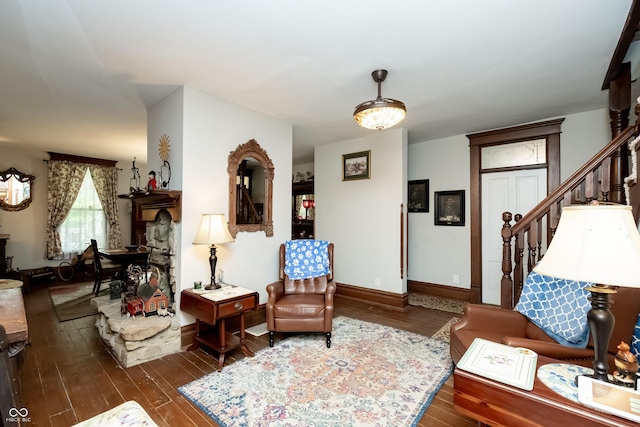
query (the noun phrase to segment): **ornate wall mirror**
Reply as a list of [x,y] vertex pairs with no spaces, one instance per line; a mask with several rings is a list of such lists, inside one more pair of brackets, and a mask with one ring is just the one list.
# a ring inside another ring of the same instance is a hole
[[10,169],[0,172],[0,209],[8,211],[17,211],[25,209],[30,205],[32,198],[32,187],[35,176],[23,173],[14,168]]
[[238,146],[235,151],[231,152],[228,158],[229,192],[229,231],[235,237],[237,232],[242,231],[252,232],[264,231],[267,237],[273,236],[272,208],[272,189],[274,173],[274,166],[268,155],[254,139]]

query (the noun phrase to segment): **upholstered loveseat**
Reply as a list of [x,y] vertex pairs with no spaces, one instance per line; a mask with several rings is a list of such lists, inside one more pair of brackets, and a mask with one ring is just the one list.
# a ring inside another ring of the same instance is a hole
[[[466,304],[462,319],[451,326],[450,351],[453,362],[457,363],[476,337],[516,347],[525,347],[531,349],[541,355],[590,367],[592,363],[594,354],[591,338],[586,348],[574,348],[559,344],[526,317],[517,311],[484,305],[472,304]],[[612,295],[611,311],[615,317],[615,325],[608,348],[609,360],[609,367],[613,366],[613,358],[617,351],[616,346],[622,341],[629,343],[633,335],[635,326],[640,312],[640,289],[624,288],[619,288],[616,294]]]

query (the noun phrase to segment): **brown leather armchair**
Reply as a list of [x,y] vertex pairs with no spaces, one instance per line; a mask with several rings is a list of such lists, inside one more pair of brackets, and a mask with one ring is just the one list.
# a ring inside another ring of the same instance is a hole
[[275,332],[324,332],[326,336],[326,342],[328,349],[331,344],[331,338],[333,314],[334,309],[333,298],[336,288],[333,278],[333,262],[334,246],[331,242],[328,247],[328,253],[330,272],[327,276],[293,280],[285,272],[285,244],[280,245],[279,256],[279,281],[267,285],[268,300],[266,304],[266,312],[267,328],[269,332],[269,345],[273,347]]
[[[582,349],[569,347],[559,344],[519,312],[487,305],[467,304],[464,309],[464,315],[460,321],[452,325],[450,331],[450,353],[453,361],[456,365],[476,337],[516,347],[526,347],[541,355],[561,360],[566,360],[572,363],[591,367],[594,355],[592,336],[586,348]],[[615,326],[609,344],[608,351],[609,366],[614,367],[613,359],[617,351],[616,346],[622,341],[630,343],[640,311],[640,289],[624,288],[618,288],[617,293],[611,296],[611,311],[615,317]]]

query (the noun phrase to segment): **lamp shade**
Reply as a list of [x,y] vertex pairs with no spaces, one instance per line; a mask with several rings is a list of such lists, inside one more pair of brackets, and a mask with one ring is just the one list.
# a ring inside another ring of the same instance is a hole
[[368,129],[383,130],[394,126],[405,118],[406,114],[406,110],[403,103],[396,100],[384,98],[378,98],[378,99],[366,102],[359,105],[354,113],[354,119],[360,125]]
[[233,242],[234,239],[229,232],[224,214],[203,214],[202,217],[200,226],[196,236],[192,244],[203,244],[212,245]]
[[381,84],[385,79],[388,72],[383,69],[372,71],[372,77],[378,85],[378,97],[374,100],[366,101],[356,106],[353,116],[355,121],[361,126],[368,129],[383,130],[394,126],[405,118],[406,114],[406,108],[404,103],[398,100],[381,97]]
[[564,207],[556,232],[546,253],[534,270],[543,275],[572,280],[591,282],[602,285],[625,287],[640,287],[640,234],[634,220],[630,206],[616,205],[601,205],[593,206],[582,205]]

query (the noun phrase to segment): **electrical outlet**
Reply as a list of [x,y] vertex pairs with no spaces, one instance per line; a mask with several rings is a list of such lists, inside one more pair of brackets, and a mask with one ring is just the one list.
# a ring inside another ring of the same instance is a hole
[[376,287],[380,287],[381,286],[381,282],[380,278],[375,278],[374,282]]
[[460,279],[459,276],[460,275],[453,275],[453,282],[454,284],[458,284]]

